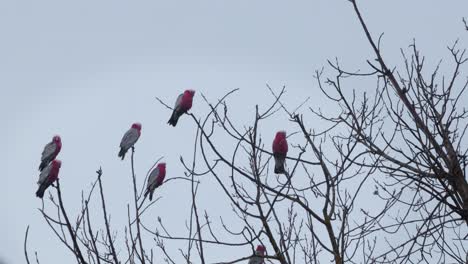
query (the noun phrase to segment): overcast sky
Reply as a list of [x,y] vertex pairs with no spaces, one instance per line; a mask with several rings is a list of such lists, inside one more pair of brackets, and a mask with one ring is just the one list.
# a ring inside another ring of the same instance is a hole
[[[37,249],[41,263],[72,263],[72,257],[53,235],[37,209],[42,203],[35,195],[40,155],[44,145],[56,134],[62,135],[63,147],[59,157],[64,162],[60,173],[65,202],[72,212],[79,208],[80,190],[88,188],[95,177],[95,170],[102,165],[110,212],[117,229],[121,230],[126,220],[126,205],[131,193],[129,186],[129,160],[122,162],[117,158],[118,145],[123,134],[135,120],[143,123],[142,135],[136,146],[137,174],[140,180],[156,159],[164,155],[169,178],[183,174],[179,159],[180,154],[190,160],[195,129],[188,117],[182,117],[176,129],[165,124],[171,113],[154,100],[155,95],[172,105],[179,93],[188,87],[196,90],[193,112],[199,114],[206,113],[200,93],[213,100],[233,88],[241,89],[233,98],[231,107],[239,120],[252,121],[254,105],[269,97],[265,82],[278,89],[285,84],[288,88],[286,101],[292,105],[299,104],[304,97],[311,96],[310,104],[323,105],[323,99],[313,78],[313,72],[326,64],[326,60],[337,57],[348,67],[356,69],[364,65],[372,54],[350,4],[344,0],[286,1],[257,0],[223,1],[48,1],[0,1],[0,112],[2,127],[0,135],[7,149],[0,152],[3,181],[6,185],[1,192],[0,243],[0,258],[7,263],[24,263],[22,244],[26,226],[31,225],[29,247],[32,253]],[[461,18],[468,15],[468,0],[439,1],[417,0],[367,0],[359,4],[374,36],[383,32],[383,55],[394,65],[400,62],[400,48],[406,48],[414,37],[431,64],[448,55],[446,47],[460,37],[460,47],[466,47],[468,32],[464,31]],[[157,193],[162,198],[147,218],[154,219],[160,215],[171,221],[169,228],[177,232],[188,217],[188,203],[181,191],[190,186],[177,182],[166,186]],[[202,208],[210,208],[212,200],[201,197]],[[230,259],[236,257],[224,252],[214,258],[222,260],[223,255]]]

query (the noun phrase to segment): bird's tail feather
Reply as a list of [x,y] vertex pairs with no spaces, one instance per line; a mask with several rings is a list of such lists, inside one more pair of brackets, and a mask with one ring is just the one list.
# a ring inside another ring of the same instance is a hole
[[36,193],[36,196],[40,198],[43,198],[45,190],[46,190],[46,185],[42,184],[39,187],[39,188]]
[[168,124],[174,126],[174,128],[177,124],[178,120],[180,116],[177,111],[174,110],[172,114],[170,120],[169,118]]
[[149,193],[149,200],[152,201],[153,194],[154,190],[152,191],[151,192],[148,188],[145,192],[144,197],[146,198],[148,195]]
[[149,193],[149,200],[152,201],[154,191],[157,186],[154,188],[153,189],[153,185],[148,185],[144,195],[144,197],[148,196]]
[[39,171],[41,171],[47,166],[47,162],[45,161],[41,161],[41,163],[39,167]]
[[284,167],[285,159],[281,157],[275,157],[275,164],[274,173],[279,174],[285,174],[285,169]]
[[121,158],[123,161],[126,153],[126,150],[123,148],[121,148],[119,152],[118,157],[122,157]]

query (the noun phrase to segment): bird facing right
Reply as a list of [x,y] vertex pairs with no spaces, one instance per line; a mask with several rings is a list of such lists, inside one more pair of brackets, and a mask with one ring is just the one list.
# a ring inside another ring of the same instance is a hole
[[125,157],[126,152],[132,147],[133,147],[139,138],[141,134],[141,129],[142,127],[140,123],[133,123],[131,127],[124,135],[121,141],[120,146],[120,150],[118,154],[118,158],[119,156],[123,160]]
[[50,162],[56,158],[61,149],[62,145],[61,139],[59,135],[55,135],[52,140],[52,141],[45,145],[44,149],[41,155],[41,162],[39,167],[39,171],[42,171]]
[[41,171],[38,182],[37,182],[39,186],[37,191],[36,194],[37,197],[42,198],[46,189],[54,183],[58,178],[59,171],[61,166],[61,161],[59,160],[54,159],[50,164]]
[[149,198],[150,202],[152,200],[154,191],[157,187],[161,186],[164,180],[166,172],[166,163],[159,163],[151,172],[148,178],[147,185],[147,189],[144,196],[146,197],[149,193]]
[[191,109],[192,105],[192,103],[195,92],[194,90],[185,90],[184,93],[180,94],[177,99],[174,106],[173,112],[168,122],[168,124],[173,126],[175,127],[178,121],[179,117]]

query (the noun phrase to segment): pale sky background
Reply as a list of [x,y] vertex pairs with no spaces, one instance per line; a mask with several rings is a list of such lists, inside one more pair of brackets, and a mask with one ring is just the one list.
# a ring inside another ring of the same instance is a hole
[[[265,82],[278,89],[285,84],[288,88],[286,101],[294,106],[310,95],[310,104],[327,107],[313,77],[314,70],[326,65],[326,60],[338,57],[347,68],[355,69],[363,66],[372,53],[350,4],[344,0],[284,1],[121,1],[4,1],[0,3],[0,112],[2,127],[0,135],[7,147],[0,155],[4,187],[0,194],[0,263],[24,263],[23,239],[26,226],[30,225],[29,249],[32,256],[37,249],[41,263],[73,263],[73,257],[54,236],[37,209],[42,204],[35,196],[40,155],[44,145],[56,134],[62,135],[63,147],[59,157],[63,163],[60,175],[65,201],[71,213],[79,208],[80,190],[87,189],[95,177],[95,170],[102,165],[109,209],[115,229],[122,230],[126,220],[126,203],[131,195],[129,159],[122,162],[117,158],[118,145],[123,134],[135,120],[143,123],[142,135],[136,146],[137,175],[141,183],[145,173],[157,158],[164,156],[167,163],[167,177],[181,176],[183,172],[178,156],[191,160],[192,144],[195,133],[194,125],[187,116],[181,118],[176,129],[165,124],[171,113],[154,100],[155,95],[172,105],[179,93],[188,87],[196,90],[193,112],[199,116],[208,110],[200,98],[200,92],[213,101],[232,88],[242,89],[232,99],[231,109],[241,124],[252,121],[255,104],[270,98]],[[360,6],[374,36],[384,32],[383,53],[389,62],[395,64],[401,61],[399,49],[408,47],[414,37],[431,64],[448,56],[446,47],[460,37],[460,47],[466,47],[468,35],[461,22],[463,16],[468,17],[468,0],[439,1],[417,0],[361,1]],[[190,187],[182,182],[173,182],[157,191],[161,200],[145,219],[155,219],[159,214],[169,223],[169,229],[181,235],[187,234],[182,228],[189,216],[189,202],[183,193]],[[249,255],[249,248],[235,252],[212,251],[216,260],[234,260],[237,253]],[[206,195],[200,197],[199,207],[211,209],[225,206]],[[94,207],[98,218],[101,223],[100,207]]]

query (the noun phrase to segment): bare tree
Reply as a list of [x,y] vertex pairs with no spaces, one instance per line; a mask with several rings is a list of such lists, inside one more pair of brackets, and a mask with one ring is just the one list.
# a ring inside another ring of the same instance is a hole
[[[283,100],[287,88],[277,89],[267,86],[271,100],[269,104],[256,106],[251,116],[244,118],[242,126],[236,125],[231,115],[230,99],[238,90],[234,89],[215,101],[202,97],[209,110],[206,114],[188,113],[196,131],[191,162],[181,156],[181,165],[185,170],[185,177],[167,179],[190,181],[191,205],[186,229],[170,230],[161,218],[153,227],[144,223],[144,212],[155,203],[144,205],[143,184],[140,192],[134,166],[134,148],[131,156],[133,200],[127,207],[128,224],[124,231],[125,245],[116,245],[116,233],[112,229],[106,207],[101,168],[97,172],[97,178],[87,195],[81,198],[82,208],[75,223],[71,222],[62,198],[59,182],[56,187],[57,194],[49,199],[57,216],[52,217],[43,206],[40,210],[51,229],[76,258],[77,263],[173,263],[182,258],[187,263],[232,263],[247,262],[255,253],[255,245],[262,244],[269,249],[264,259],[268,263],[386,263],[466,263],[468,254],[468,184],[466,179],[468,114],[464,106],[468,78],[461,77],[463,67],[468,60],[456,42],[447,49],[452,61],[448,75],[440,62],[433,70],[427,70],[424,59],[414,42],[402,51],[402,66],[390,66],[385,60],[380,45],[382,34],[376,41],[370,32],[355,0],[349,0],[375,56],[369,63],[369,72],[344,70],[338,60],[330,61],[328,67],[315,73],[318,87],[330,103],[338,109],[338,113],[325,112],[313,106],[308,107],[307,99],[292,107]],[[271,135],[261,130],[265,122],[280,117],[288,117],[288,139],[291,149],[287,157],[287,171],[285,175],[274,174],[272,170]],[[213,179],[224,200],[233,208],[231,215],[221,215],[200,204],[198,198],[201,179]],[[90,219],[89,204],[96,185],[99,185],[100,202],[104,217],[104,229],[96,228],[97,219]],[[231,248],[245,248],[245,255],[220,257],[208,252],[214,247],[227,251]],[[167,247],[169,241],[183,241],[186,248],[178,248],[178,253]],[[363,92],[356,84],[368,85],[370,79],[376,86]],[[313,127],[317,121],[327,127],[320,131]],[[153,237],[154,244],[145,243],[143,235]],[[230,226],[227,220],[235,219],[239,225]],[[27,261],[27,235],[26,231],[24,248]],[[157,101],[172,110],[161,98]],[[118,253],[126,247],[126,254]]]
[[[331,101],[339,105],[342,111],[337,117],[331,117],[315,112],[321,117],[329,121],[335,126],[343,126],[352,132],[351,141],[357,143],[362,150],[360,154],[361,158],[352,162],[361,166],[376,167],[383,177],[376,180],[378,196],[389,204],[396,204],[388,213],[392,219],[384,218],[376,214],[368,216],[379,223],[380,229],[388,237],[394,234],[398,241],[387,242],[386,249],[379,255],[375,256],[375,260],[406,262],[447,262],[456,261],[462,263],[466,261],[467,251],[466,245],[468,218],[468,184],[466,180],[466,156],[468,149],[464,138],[468,124],[466,110],[462,103],[466,98],[465,90],[468,85],[468,79],[460,77],[462,67],[467,61],[464,50],[457,49],[457,42],[448,48],[453,62],[452,72],[448,76],[440,75],[440,63],[432,70],[426,71],[425,60],[414,43],[410,47],[410,56],[402,49],[403,67],[390,67],[385,61],[380,48],[380,39],[376,42],[372,37],[355,1],[351,2],[369,43],[376,57],[375,62],[368,61],[370,72],[365,74],[343,70],[337,61],[329,63],[336,73],[335,77],[323,79],[319,71],[316,75],[319,86]],[[373,95],[363,94],[357,97],[354,89],[351,97],[346,86],[346,80],[353,79],[375,78],[377,85]],[[331,86],[332,91],[323,86]],[[400,239],[406,235],[405,241]]]
[[[81,202],[82,208],[76,217],[76,222],[71,221],[62,197],[60,184],[58,179],[55,186],[56,192],[56,196],[50,195],[49,197],[53,210],[47,211],[44,205],[39,209],[48,225],[56,236],[70,251],[75,256],[77,263],[137,263],[154,263],[153,251],[150,249],[146,250],[142,241],[142,223],[140,222],[142,214],[157,201],[157,199],[149,203],[143,208],[145,198],[143,195],[144,188],[138,192],[134,167],[134,150],[132,147],[131,164],[131,180],[133,184],[134,196],[134,201],[133,216],[131,215],[130,204],[127,205],[128,226],[124,229],[126,245],[123,247],[116,248],[116,232],[112,230],[108,212],[106,208],[106,202],[102,179],[103,172],[101,168],[96,171],[97,177],[87,194],[82,193]],[[104,229],[95,227],[100,223],[98,219],[91,219],[89,206],[96,188],[97,184],[99,191],[99,196],[103,217]],[[26,258],[29,264],[26,244],[29,227],[26,232],[24,245]],[[126,255],[117,254],[123,248],[127,249]],[[55,212],[55,216],[52,216],[53,212]]]

